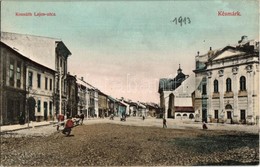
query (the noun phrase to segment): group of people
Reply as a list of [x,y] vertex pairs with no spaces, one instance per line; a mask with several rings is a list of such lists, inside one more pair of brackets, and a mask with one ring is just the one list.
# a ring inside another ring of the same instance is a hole
[[71,116],[67,116],[67,120],[65,121],[64,115],[60,115],[56,118],[58,118],[57,130],[59,130],[59,126],[62,125],[64,126],[64,129],[62,131],[63,134],[67,134],[67,136],[70,135],[71,131],[73,127],[79,124],[82,125],[84,120],[84,116],[85,117],[82,111],[80,114],[81,115],[76,115],[74,119],[73,120]]

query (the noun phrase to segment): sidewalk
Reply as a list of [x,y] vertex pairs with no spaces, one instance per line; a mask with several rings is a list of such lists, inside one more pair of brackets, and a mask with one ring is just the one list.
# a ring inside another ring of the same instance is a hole
[[28,123],[30,124],[26,123],[23,125],[18,124],[12,125],[8,125],[0,126],[0,134],[3,134],[9,132],[25,129],[34,128],[36,127],[47,126],[55,123],[52,121],[44,121],[42,122],[32,122]]

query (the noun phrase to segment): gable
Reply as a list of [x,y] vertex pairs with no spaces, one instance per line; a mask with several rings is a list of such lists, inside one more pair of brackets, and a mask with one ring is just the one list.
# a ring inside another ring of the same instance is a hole
[[217,60],[224,59],[236,56],[245,54],[245,52],[240,51],[235,48],[231,47],[227,47],[225,48],[216,55],[214,57],[212,60]]

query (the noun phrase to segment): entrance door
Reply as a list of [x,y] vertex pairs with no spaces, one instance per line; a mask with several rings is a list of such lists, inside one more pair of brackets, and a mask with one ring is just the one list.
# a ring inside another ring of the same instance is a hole
[[13,124],[14,122],[14,101],[10,99],[8,99],[7,102],[7,121],[9,124]]
[[233,121],[232,123],[232,118],[231,111],[227,111],[227,120],[228,122],[226,123],[231,123],[232,125]]
[[232,119],[231,115],[231,111],[227,111],[227,119]]
[[47,115],[48,103],[46,102],[44,102],[44,120],[47,120]]
[[243,124],[246,123],[246,115],[245,110],[241,110],[240,113],[240,117],[241,121]]
[[206,122],[207,124],[207,111],[208,110],[204,109],[202,111],[202,122]]

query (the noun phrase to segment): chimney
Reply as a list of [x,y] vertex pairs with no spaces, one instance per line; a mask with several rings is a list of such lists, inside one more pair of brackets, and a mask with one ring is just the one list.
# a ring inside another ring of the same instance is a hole
[[210,52],[212,49],[212,47],[210,47]]
[[68,75],[70,75],[70,72],[68,72]]
[[81,80],[84,81],[84,79],[85,78],[81,77]]
[[198,50],[197,55],[198,57],[200,52]]

